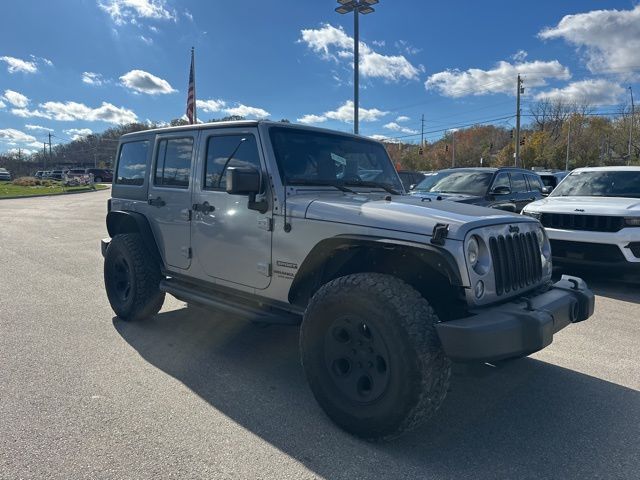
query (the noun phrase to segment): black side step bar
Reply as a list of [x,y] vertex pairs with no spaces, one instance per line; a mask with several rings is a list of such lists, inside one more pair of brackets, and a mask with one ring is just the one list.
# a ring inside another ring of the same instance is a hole
[[295,325],[299,325],[302,319],[300,315],[284,311],[278,310],[274,311],[266,309],[262,309],[258,306],[250,305],[240,301],[235,302],[231,299],[224,299],[217,295],[205,291],[193,289],[186,285],[170,279],[162,280],[159,287],[161,291],[168,293],[185,302],[190,302],[225,311],[232,314],[247,317],[253,322],[260,323]]

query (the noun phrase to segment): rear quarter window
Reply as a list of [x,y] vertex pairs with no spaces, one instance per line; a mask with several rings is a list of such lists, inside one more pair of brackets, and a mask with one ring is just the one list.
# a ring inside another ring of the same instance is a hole
[[116,179],[115,184],[140,186],[144,184],[144,180],[146,176],[149,141],[146,140],[142,141],[136,141],[124,143],[121,146],[118,161]]

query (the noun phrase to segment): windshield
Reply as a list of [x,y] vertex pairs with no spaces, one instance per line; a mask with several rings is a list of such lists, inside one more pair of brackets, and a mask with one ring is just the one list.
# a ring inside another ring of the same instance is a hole
[[550,195],[554,197],[561,196],[600,196],[617,197],[640,198],[640,171],[577,171],[572,173],[563,180]]
[[448,193],[472,195],[475,196],[485,196],[493,176],[493,172],[486,172],[466,170],[445,170],[428,176],[414,188],[414,192]]
[[376,142],[335,134],[298,129],[278,127],[270,128],[270,134],[281,177],[290,185],[320,185],[378,187],[399,192],[403,191],[401,183],[384,147]]

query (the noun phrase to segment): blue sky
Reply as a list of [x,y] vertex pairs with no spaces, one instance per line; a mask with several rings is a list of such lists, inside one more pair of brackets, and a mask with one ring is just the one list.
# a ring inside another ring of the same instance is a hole
[[[287,119],[350,132],[351,128],[353,17],[334,13],[334,0],[210,0],[95,0],[49,1],[24,0],[3,6],[3,27],[0,31],[0,152],[18,148],[36,151],[50,130],[58,143],[130,120],[165,122],[184,115],[191,45],[196,48],[196,82],[199,120],[238,114],[251,118]],[[640,98],[640,7],[636,1],[451,1],[381,0],[374,14],[361,17],[361,134],[380,138],[413,135],[420,130],[420,116],[424,114],[428,140],[439,138],[444,130],[478,122],[512,125],[515,108],[515,83],[518,72],[525,78],[524,114],[529,103],[544,98],[591,104],[595,111],[612,112],[628,101],[630,84]],[[420,136],[407,136],[406,141],[418,141]]]

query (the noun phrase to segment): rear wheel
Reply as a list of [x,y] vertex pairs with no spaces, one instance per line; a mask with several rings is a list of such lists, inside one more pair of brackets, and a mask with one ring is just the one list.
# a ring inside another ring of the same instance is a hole
[[102,183],[102,179],[101,177],[98,177],[94,178],[94,183]]
[[107,248],[104,265],[104,277],[107,296],[114,312],[123,320],[139,320],[156,314],[161,308],[166,294],[158,289],[162,277],[159,263],[145,246],[141,236],[136,233],[119,234],[114,237]]
[[390,439],[414,428],[434,414],[446,396],[450,371],[450,362],[442,350],[433,324],[439,320],[426,300],[408,284],[393,276],[381,274],[365,273],[345,276],[328,283],[315,294],[308,307],[302,324],[300,341],[303,366],[315,398],[334,422],[351,433],[369,439]]

